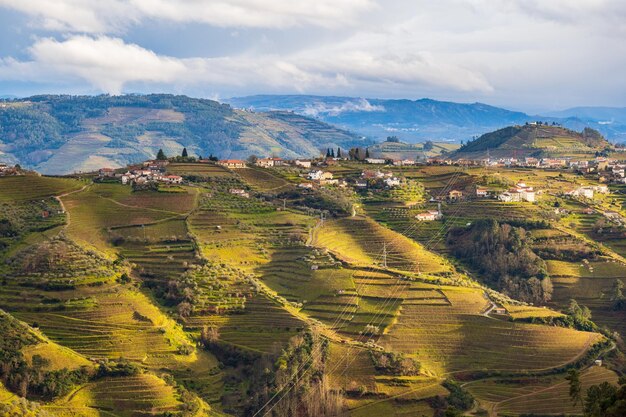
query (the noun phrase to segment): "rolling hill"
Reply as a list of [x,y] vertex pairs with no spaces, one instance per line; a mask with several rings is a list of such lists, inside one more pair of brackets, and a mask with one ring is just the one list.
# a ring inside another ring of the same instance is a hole
[[0,161],[20,164],[46,174],[59,174],[93,170],[104,166],[117,167],[154,157],[158,148],[163,148],[168,155],[179,154],[185,146],[191,154],[207,156],[213,154],[223,158],[246,158],[252,153],[260,156],[309,157],[320,155],[320,150],[329,147],[347,147],[371,143],[362,137],[311,118],[283,111],[256,113],[238,110],[211,100],[197,99],[181,96],[153,94],[144,96],[40,96],[0,102]]
[[603,150],[612,146],[600,133],[590,128],[585,128],[581,133],[560,126],[543,124],[527,124],[520,126],[511,126],[485,134],[474,140],[467,143],[452,155],[455,158],[469,158],[469,159],[486,157],[489,152],[490,157],[533,156],[539,157],[546,156],[571,156],[588,154]]

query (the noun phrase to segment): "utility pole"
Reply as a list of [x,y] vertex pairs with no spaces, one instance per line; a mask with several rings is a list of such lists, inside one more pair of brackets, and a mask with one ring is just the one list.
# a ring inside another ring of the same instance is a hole
[[386,242],[384,242],[383,245],[383,267],[386,268],[387,268],[387,255]]

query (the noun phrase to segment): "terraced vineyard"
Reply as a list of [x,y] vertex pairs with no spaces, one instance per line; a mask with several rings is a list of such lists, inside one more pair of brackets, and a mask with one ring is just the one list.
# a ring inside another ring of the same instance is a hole
[[[227,170],[214,164],[170,163],[167,171],[195,180],[169,191],[135,191],[129,186],[33,176],[33,189],[14,193],[0,187],[0,214],[10,219],[11,235],[2,237],[0,275],[0,307],[19,320],[38,341],[19,349],[26,366],[46,372],[85,372],[85,378],[71,383],[71,389],[41,401],[52,416],[252,416],[265,401],[271,404],[281,395],[305,408],[316,402],[306,395],[335,398],[344,415],[435,415],[453,395],[455,379],[476,398],[475,415],[502,415],[579,413],[581,409],[569,405],[564,371],[570,366],[582,369],[584,388],[605,381],[616,384],[616,374],[605,367],[589,367],[600,356],[612,367],[619,363],[611,352],[610,331],[624,332],[622,312],[615,311],[606,295],[617,278],[626,273],[607,238],[606,247],[593,244],[599,214],[584,214],[585,205],[550,194],[543,203],[503,203],[493,199],[442,202],[443,220],[418,223],[414,215],[437,205],[427,200],[457,187],[472,187],[482,180],[483,170],[448,167],[393,168],[399,175],[419,181],[428,193],[410,203],[372,192],[350,194],[358,214],[336,208],[321,221],[319,207],[302,206],[319,195],[295,186],[301,180],[292,168]],[[531,250],[543,256],[554,287],[548,306],[521,303],[480,283],[481,272],[455,257],[447,239],[449,229],[470,225],[485,218],[525,225],[527,220],[548,220],[527,224]],[[590,308],[594,322],[611,330],[603,333],[576,330],[566,309],[571,298]],[[501,174],[551,186],[573,178],[519,171]],[[347,162],[327,168],[348,181],[361,174],[361,163]],[[17,399],[15,385],[0,385],[0,404]],[[232,189],[249,191],[249,198],[234,194]],[[555,202],[568,213],[555,216]],[[585,260],[569,260],[581,252]],[[44,398],[27,392],[29,399]]]
[[[512,381],[497,379],[498,378],[466,384],[467,389],[493,412],[509,413],[513,415],[523,414],[528,412],[554,414],[568,414],[579,415],[583,409],[581,404],[574,406],[569,396],[569,389],[568,382],[561,377],[550,377],[526,379],[522,378]],[[616,383],[617,376],[614,372],[601,367],[591,367],[581,375],[582,388],[585,392],[591,385],[596,385],[603,382]]]

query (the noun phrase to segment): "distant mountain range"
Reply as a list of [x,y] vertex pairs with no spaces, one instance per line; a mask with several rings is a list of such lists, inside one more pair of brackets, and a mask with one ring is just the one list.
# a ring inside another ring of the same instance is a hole
[[610,108],[580,108],[542,115],[530,115],[480,103],[465,104],[424,99],[415,100],[374,99],[347,97],[333,97],[302,95],[258,95],[245,97],[232,98],[224,101],[235,107],[266,111],[275,110],[290,111],[315,118],[364,135],[380,141],[389,136],[398,136],[402,141],[412,143],[428,140],[457,142],[466,141],[486,133],[511,125],[518,125],[538,120],[551,123],[555,122],[572,129],[580,131],[586,127],[597,129],[611,141],[626,142],[626,109]]
[[366,146],[374,142],[363,137],[312,118],[285,111],[251,112],[233,109],[229,106],[215,101],[181,96],[153,94],[149,95],[105,96],[39,96],[21,99],[0,101],[0,162],[17,163],[45,174],[60,174],[93,170],[103,167],[120,167],[132,162],[153,158],[161,147],[167,155],[179,155],[185,146],[192,155],[208,156],[212,154],[221,158],[246,158],[253,153],[259,156],[304,157],[316,157],[328,148]]

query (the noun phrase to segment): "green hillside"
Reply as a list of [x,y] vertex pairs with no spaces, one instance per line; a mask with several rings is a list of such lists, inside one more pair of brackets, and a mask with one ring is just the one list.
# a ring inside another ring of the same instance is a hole
[[160,147],[169,155],[179,154],[185,146],[191,154],[205,156],[212,154],[224,158],[245,158],[252,153],[260,156],[307,157],[319,156],[321,149],[368,144],[365,140],[351,133],[316,120],[286,112],[256,113],[233,109],[229,106],[210,100],[168,95],[153,94],[142,96],[39,96],[5,102],[0,107],[0,161],[20,164],[43,173],[53,174],[92,171],[101,167],[120,167],[132,162],[153,158]]
[[587,127],[581,133],[560,126],[544,124],[527,124],[522,126],[510,126],[481,136],[465,144],[452,155],[456,158],[477,158],[486,156],[488,152],[494,157],[531,156],[569,156],[591,154],[597,151],[602,151],[612,146],[600,133]]
[[[582,415],[583,407],[568,400],[567,371],[578,368],[584,390],[604,382],[615,385],[626,368],[623,359],[626,312],[617,281],[626,274],[625,226],[598,222],[604,209],[626,214],[621,185],[591,201],[573,200],[558,193],[566,186],[599,184],[597,176],[544,170],[443,166],[386,166],[404,182],[397,190],[331,186],[309,189],[298,187],[304,172],[293,167],[227,169],[213,164],[171,161],[166,170],[185,176],[185,184],[142,191],[119,183],[29,175],[0,178],[0,415],[22,415],[27,408],[52,417],[158,416],[309,417],[396,415],[414,416],[470,415],[519,417],[548,410],[548,415]],[[440,203],[444,219],[418,222],[416,214],[439,207],[429,199],[454,188],[468,193],[478,185],[493,186],[521,180],[543,192],[536,203],[471,198]],[[369,165],[356,161],[341,161],[326,168],[352,184]],[[309,122],[291,114],[278,114],[295,125]],[[231,191],[246,190],[248,197]]]

